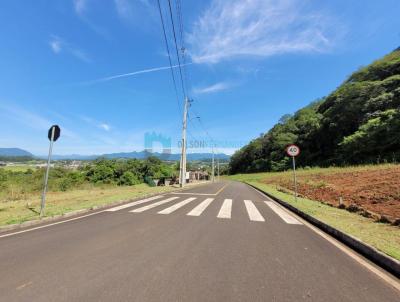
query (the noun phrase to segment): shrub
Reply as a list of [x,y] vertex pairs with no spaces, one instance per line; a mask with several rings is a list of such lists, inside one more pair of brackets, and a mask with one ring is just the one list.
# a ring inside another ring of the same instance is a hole
[[123,173],[123,174],[119,179],[118,184],[121,185],[126,185],[130,186],[132,185],[139,184],[140,182],[140,181],[136,175],[129,171],[127,171]]

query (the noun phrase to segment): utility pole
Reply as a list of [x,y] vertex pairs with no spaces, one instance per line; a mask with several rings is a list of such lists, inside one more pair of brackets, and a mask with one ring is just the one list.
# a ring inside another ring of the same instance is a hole
[[217,176],[218,174],[217,181],[221,180],[220,179],[220,169],[218,168],[220,168],[219,164],[219,160],[217,157]]
[[214,161],[214,145],[212,148],[212,182],[216,181],[215,180],[215,169],[214,164],[215,166]]
[[188,108],[190,102],[187,97],[185,99],[183,116],[182,135],[182,149],[180,165],[180,180],[179,178],[180,187],[184,186],[186,182],[186,136]]

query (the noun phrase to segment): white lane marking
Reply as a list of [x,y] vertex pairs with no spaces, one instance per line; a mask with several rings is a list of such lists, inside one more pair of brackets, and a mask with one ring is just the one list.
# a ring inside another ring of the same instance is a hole
[[129,212],[138,213],[143,212],[150,209],[158,206],[169,202],[173,200],[180,198],[178,197],[171,197],[164,200],[159,201],[149,205],[142,207],[129,211]]
[[249,218],[252,221],[257,221],[264,222],[265,220],[254,204],[251,200],[244,200],[245,206],[247,210]]
[[91,216],[99,214],[104,212],[105,211],[100,211],[98,212],[92,213],[85,215],[69,219],[53,223],[40,226],[24,230],[6,234],[4,235],[0,235],[0,239],[1,238],[7,237],[15,235],[32,231],[40,229],[45,228],[56,225],[61,224],[68,222],[77,220]]
[[274,202],[270,201],[264,201],[278,216],[288,224],[293,224],[302,225],[302,223],[296,219],[291,215],[275,204]]
[[175,211],[184,206],[192,201],[196,199],[196,197],[190,197],[192,198],[188,198],[172,206],[158,212],[158,214],[169,214]]
[[233,199],[225,199],[223,203],[217,216],[219,218],[231,219],[232,200]]
[[158,195],[160,196],[156,196],[141,200],[129,203],[115,207],[106,210],[104,211],[112,212],[117,211],[130,207],[145,203],[150,201],[158,199],[165,196],[161,195]]
[[178,195],[192,195],[207,196],[214,196],[217,194],[205,193],[173,193],[171,194]]
[[203,201],[197,206],[188,213],[186,214],[189,216],[200,216],[203,212],[210,204],[214,199],[215,198],[208,198]]

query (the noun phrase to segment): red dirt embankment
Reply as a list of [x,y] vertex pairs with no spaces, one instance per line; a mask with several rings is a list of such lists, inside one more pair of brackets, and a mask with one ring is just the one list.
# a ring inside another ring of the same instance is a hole
[[[388,165],[386,166],[373,166],[366,168],[344,168],[342,172],[337,170],[319,172],[305,171],[298,173],[298,192],[307,198],[333,204],[331,205],[338,206],[340,196],[346,206],[354,204],[361,208],[384,216],[393,221],[400,218],[400,165]],[[293,191],[293,183],[289,174],[280,176],[268,177],[263,182],[277,185]]]

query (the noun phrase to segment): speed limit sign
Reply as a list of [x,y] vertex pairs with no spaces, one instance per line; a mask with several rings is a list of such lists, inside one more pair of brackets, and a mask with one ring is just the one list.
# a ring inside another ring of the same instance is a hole
[[298,156],[300,153],[300,148],[296,145],[292,144],[287,147],[286,151],[289,156],[294,157]]

